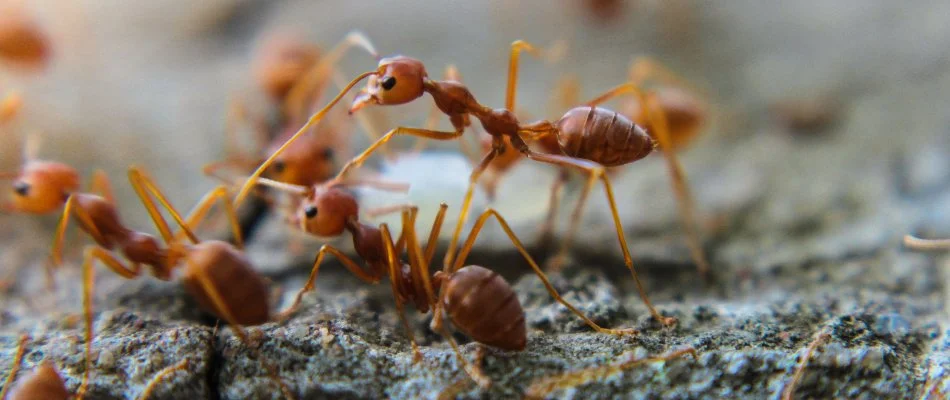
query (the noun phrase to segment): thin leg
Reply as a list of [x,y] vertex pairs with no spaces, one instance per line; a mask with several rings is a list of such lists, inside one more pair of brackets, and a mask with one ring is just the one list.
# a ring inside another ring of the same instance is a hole
[[343,265],[347,269],[362,281],[372,284],[378,283],[381,277],[376,275],[373,271],[365,269],[360,266],[341,251],[330,245],[323,245],[318,252],[306,285],[298,292],[293,303],[286,309],[278,314],[277,320],[285,320],[297,310],[302,300],[302,295],[314,289],[315,281],[317,277],[319,269],[326,254],[330,254],[336,257]]
[[355,47],[363,49],[373,57],[379,59],[378,53],[373,45],[366,35],[359,31],[352,31],[346,37],[320,59],[288,92],[284,105],[284,112],[291,116],[296,116],[304,111],[309,98],[319,98],[318,88],[325,84],[332,68],[349,48]]
[[638,98],[639,102],[646,112],[648,120],[654,131],[654,136],[667,163],[667,168],[670,174],[674,193],[676,197],[682,224],[687,235],[687,243],[694,261],[701,275],[706,276],[709,270],[709,264],[702,249],[695,209],[695,203],[688,184],[686,175],[673,149],[666,116],[658,106],[654,96],[649,96],[640,88],[636,82],[627,82],[609,90],[588,103],[590,106],[595,106],[614,97],[625,94],[632,94]]
[[38,133],[34,131],[30,131],[26,136],[23,147],[22,152],[22,158],[27,161],[36,160],[39,152],[39,150],[42,145],[42,137]]
[[174,241],[174,237],[168,224],[165,220],[149,193],[157,199],[159,204],[167,210],[192,242],[196,244],[201,242],[191,230],[180,214],[171,204],[152,179],[147,176],[143,171],[134,166],[129,168],[128,175],[130,183],[136,192],[166,243],[170,244]]
[[258,358],[270,377],[274,381],[279,385],[280,389],[288,399],[294,399],[295,397],[291,391],[282,380],[274,366],[267,362],[258,349],[252,346],[245,330],[236,320],[215,286],[207,275],[202,271],[197,274],[196,278],[214,305],[219,314],[231,327],[234,332],[245,346]]
[[[203,197],[189,213],[185,220],[188,228],[194,230],[201,221],[205,219],[209,211],[216,201],[222,205],[229,222],[236,245],[239,249],[243,249],[244,245],[239,222],[237,215],[229,198],[227,187],[223,186],[218,186]],[[175,234],[175,240],[180,240],[180,235],[186,231],[182,230]]]
[[[442,112],[435,103],[433,103],[426,118],[424,125],[424,128],[428,130],[436,130],[438,126]],[[444,70],[443,75],[443,80],[461,82],[462,78],[458,68],[453,64],[448,64]],[[423,151],[428,143],[427,141],[417,140],[410,152],[412,154],[417,154]],[[460,146],[467,157],[469,154],[467,144],[463,137],[460,141]]]
[[548,212],[545,221],[540,230],[538,241],[543,244],[548,243],[553,238],[559,205],[560,195],[562,189],[564,185],[569,179],[569,175],[567,170],[562,169],[559,173],[551,188]]
[[535,381],[528,388],[525,395],[525,399],[542,399],[554,391],[577,387],[598,380],[603,380],[639,365],[656,362],[665,362],[689,354],[696,360],[696,350],[691,347],[679,350],[663,356],[629,360],[618,364],[585,369],[542,378]]
[[459,238],[470,208],[474,192],[475,187],[481,175],[496,156],[498,151],[493,147],[484,157],[472,172],[469,179],[469,184],[462,205],[457,223],[450,243],[443,261],[443,272],[450,273],[449,267],[451,267]]
[[562,269],[566,263],[569,257],[570,251],[573,245],[574,237],[579,228],[581,219],[584,211],[587,199],[589,195],[596,183],[596,179],[588,179],[585,187],[578,199],[574,209],[571,214],[570,223],[566,234],[562,240],[558,252],[549,262],[547,266],[550,271],[558,271]]
[[107,174],[102,169],[96,169],[93,173],[90,185],[90,191],[101,196],[111,203],[115,204],[113,189]]
[[9,91],[0,102],[0,125],[4,124],[14,119],[16,115],[18,115],[23,103],[22,96],[16,91]]
[[509,60],[508,77],[506,91],[506,95],[505,108],[514,113],[516,104],[516,89],[517,85],[520,56],[522,51],[527,52],[537,57],[541,57],[545,58],[549,61],[553,61],[561,58],[565,46],[561,43],[556,43],[551,46],[551,50],[544,52],[529,43],[522,40],[516,40],[511,45]]
[[831,337],[830,333],[821,330],[816,336],[812,342],[810,343],[801,359],[789,384],[785,388],[782,395],[782,400],[792,400],[795,389],[798,384],[804,375],[804,372],[809,360],[816,349]]
[[398,204],[378,207],[364,211],[365,216],[370,219],[374,219],[385,215],[402,212],[403,211],[415,207],[412,203],[406,203],[402,204]]
[[588,317],[560,295],[534,260],[530,255],[504,218],[494,209],[488,208],[477,220],[461,249],[451,272],[459,270],[467,257],[479,234],[484,225],[490,217],[495,217],[513,244],[545,286],[550,295],[557,301],[563,305],[580,318],[594,330],[601,333],[616,335],[638,334],[635,329],[613,329],[603,328]]
[[603,166],[592,161],[557,155],[542,154],[531,151],[522,143],[521,151],[530,159],[563,167],[570,167],[579,169],[589,174],[588,184],[585,192],[589,192],[597,178],[602,181],[615,225],[617,236],[624,258],[625,264],[633,276],[642,300],[656,319],[665,325],[672,325],[676,323],[676,319],[671,317],[664,317],[657,312],[648,298],[641,282],[633,266],[632,258],[628,249],[620,218],[614,198],[612,186]]
[[923,239],[908,235],[904,235],[904,245],[910,249],[924,251],[945,250],[950,249],[950,239]]
[[376,74],[376,71],[369,71],[361,74],[356,77],[339,92],[326,106],[310,117],[308,121],[290,138],[267,158],[251,175],[241,188],[234,200],[235,208],[239,207],[251,189],[263,173],[290,145],[324,118],[328,111],[339,102],[348,91],[366,77]]
[[437,214],[430,231],[425,250],[424,265],[430,265],[436,249],[442,226],[448,206],[446,203],[441,203],[440,208]]
[[[371,115],[372,113],[361,112],[361,113],[350,114],[355,118],[357,123],[364,132],[371,143],[379,139],[382,131],[379,127],[378,121],[373,117],[378,115]],[[333,79],[337,87],[341,89],[345,86],[346,82],[344,77],[336,71],[333,75]],[[380,150],[387,159],[391,159],[392,155],[388,148],[384,148]],[[382,126],[389,126],[388,117],[385,121],[386,125]],[[376,109],[378,113],[385,112],[380,109]],[[346,156],[350,155],[348,147]],[[334,119],[340,119],[333,116],[330,117]],[[347,102],[351,102],[348,97]]]
[[346,176],[351,168],[359,167],[369,156],[381,146],[390,140],[396,135],[401,134],[417,136],[437,140],[452,140],[461,137],[464,131],[439,131],[405,127],[398,127],[389,131],[378,140],[368,147],[364,152],[347,162],[334,179],[339,180]]
[[640,56],[632,61],[628,73],[629,79],[638,85],[642,85],[650,80],[655,79],[670,85],[681,87],[698,94],[703,95],[703,91],[698,88],[650,57]]
[[157,384],[170,375],[176,372],[185,370],[190,366],[187,358],[178,363],[165,368],[158,372],[149,382],[138,399],[141,400],[147,400],[157,386]]
[[3,387],[0,391],[0,400],[5,400],[8,392],[15,381],[17,373],[19,372],[26,349],[26,345],[30,338],[27,334],[22,334],[19,340],[17,349],[9,375],[6,379]]
[[62,265],[62,250],[65,237],[65,233],[70,216],[74,215],[81,220],[87,233],[98,243],[104,243],[105,239],[96,226],[90,215],[86,211],[76,204],[74,196],[70,195],[65,204],[64,209],[56,228],[52,250],[53,265],[58,266]]
[[401,278],[401,266],[394,248],[392,240],[387,224],[384,223],[380,225],[380,231],[387,258],[388,271],[392,291],[396,305],[398,314],[406,332],[410,342],[413,355],[413,362],[414,364],[422,360],[422,355],[415,340],[413,331],[405,314],[404,300],[399,288],[398,282]]

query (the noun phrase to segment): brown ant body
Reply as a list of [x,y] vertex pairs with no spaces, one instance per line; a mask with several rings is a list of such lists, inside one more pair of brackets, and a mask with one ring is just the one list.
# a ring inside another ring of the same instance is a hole
[[11,4],[0,3],[0,59],[20,68],[35,70],[45,67],[49,62],[51,50],[48,37],[38,24],[26,11],[22,4]]
[[[392,105],[409,103],[427,93],[431,95],[435,104],[449,119],[455,129],[451,132],[405,127],[392,129],[359,155],[346,163],[335,179],[342,179],[351,168],[359,166],[377,149],[398,134],[410,135],[439,140],[453,140],[461,137],[473,118],[478,119],[486,132],[492,136],[492,149],[471,173],[468,188],[444,263],[446,267],[452,263],[459,237],[470,208],[474,189],[482,173],[495,158],[506,151],[507,141],[527,158],[560,167],[575,168],[588,174],[588,180],[580,201],[584,200],[598,180],[603,183],[625,263],[637,282],[641,297],[658,319],[667,323],[650,304],[635,272],[613,195],[613,190],[606,172],[606,167],[622,165],[643,158],[651,152],[657,144],[644,130],[622,115],[596,105],[612,97],[631,92],[639,96],[649,106],[655,101],[640,90],[635,82],[624,84],[598,97],[587,105],[569,110],[562,118],[554,122],[544,120],[522,125],[513,112],[519,58],[522,51],[540,52],[531,45],[517,40],[511,47],[505,108],[494,109],[481,105],[467,87],[457,81],[438,81],[430,79],[422,62],[414,58],[399,56],[380,59],[377,70],[362,73],[354,79],[327,105],[312,116],[307,123],[252,174],[236,196],[234,205],[239,205],[261,175],[286,148],[323,118],[333,106],[362,79],[369,78],[366,88],[361,91],[351,107],[353,112],[369,104]],[[544,154],[531,150],[522,135],[533,138],[549,135],[557,137],[562,154]],[[664,128],[665,123],[654,107],[648,107],[649,115]],[[667,131],[661,129],[657,131],[660,147],[665,148]],[[682,171],[677,171],[673,177],[683,179]],[[575,227],[580,216],[575,214]]]
[[[35,368],[30,374],[23,378],[15,380],[25,354],[26,345],[29,340],[29,336],[25,334],[21,336],[11,370],[0,393],[0,400],[67,400],[73,397],[69,392],[62,378],[54,365],[48,361]],[[165,368],[157,373],[149,382],[138,399],[143,400],[147,399],[162,380],[175,372],[188,369],[188,360],[184,360],[176,364]],[[74,398],[81,400],[84,395],[80,393]],[[17,381],[16,387],[12,385]]]
[[[601,327],[560,296],[501,215],[492,209],[486,210],[477,220],[453,265],[445,268],[430,277],[429,269],[447,207],[443,202],[435,219],[424,249],[418,240],[414,226],[418,208],[409,205],[392,207],[386,211],[402,210],[402,232],[395,242],[386,223],[376,227],[359,222],[359,206],[354,197],[337,182],[308,188],[289,185],[263,178],[258,183],[294,193],[303,197],[296,215],[298,225],[308,233],[320,236],[338,236],[347,231],[351,236],[357,256],[367,265],[362,266],[331,245],[323,245],[317,255],[307,284],[300,290],[285,316],[297,309],[305,292],[313,290],[319,269],[326,254],[334,255],[344,267],[364,282],[375,284],[388,275],[400,317],[408,333],[416,361],[422,358],[404,312],[404,303],[412,303],[420,313],[433,312],[432,329],[446,336],[463,365],[467,365],[456,344],[443,325],[443,313],[455,327],[477,342],[504,350],[519,351],[524,349],[527,341],[524,312],[513,289],[499,274],[482,266],[463,264],[479,233],[488,219],[494,217],[553,297],[598,332],[617,335],[636,334],[636,329],[609,329]],[[466,370],[479,384],[487,385],[487,379],[478,372]],[[399,258],[405,249],[409,264],[404,264]]]
[[[91,298],[93,289],[94,262],[100,261],[115,273],[127,279],[133,279],[141,275],[143,265],[151,268],[151,275],[162,280],[171,280],[175,269],[183,265],[182,281],[185,288],[204,310],[228,322],[242,341],[248,343],[242,326],[257,325],[270,321],[267,281],[258,274],[240,250],[242,243],[237,221],[225,187],[221,186],[208,193],[196,206],[187,218],[182,218],[150,178],[138,168],[131,167],[128,173],[130,182],[159,231],[165,247],[152,235],[127,228],[121,221],[113,202],[99,195],[87,193],[74,193],[69,196],[57,229],[52,252],[54,263],[60,264],[64,236],[70,216],[76,218],[81,229],[98,244],[86,249],[83,264],[83,297],[86,328],[86,357],[87,367],[79,393],[85,392],[92,361],[90,357],[93,335]],[[237,247],[222,241],[199,241],[191,230],[208,212],[215,202],[220,200],[224,206],[237,242]],[[171,229],[156,205],[153,196],[161,206],[169,212],[191,244],[184,243]],[[265,363],[266,369],[288,397],[293,397],[269,364]],[[114,255],[114,251],[121,252],[130,263],[124,263]]]

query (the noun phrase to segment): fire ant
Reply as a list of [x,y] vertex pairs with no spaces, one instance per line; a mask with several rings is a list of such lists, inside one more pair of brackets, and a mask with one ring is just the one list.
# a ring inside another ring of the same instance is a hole
[[15,66],[25,69],[37,70],[46,66],[49,62],[51,50],[48,38],[35,20],[29,16],[22,4],[12,4],[15,2],[6,2],[9,4],[0,4],[0,60],[4,60]]
[[[470,370],[456,343],[444,325],[443,319],[446,315],[455,327],[480,344],[511,351],[523,351],[527,341],[524,312],[511,286],[497,273],[485,267],[474,265],[462,266],[485,223],[492,217],[496,219],[513,244],[545,286],[550,295],[598,332],[616,335],[637,334],[635,329],[604,329],[559,295],[544,273],[529,254],[503,217],[496,210],[488,209],[478,218],[453,265],[447,266],[430,277],[429,266],[434,256],[437,241],[448,206],[443,202],[435,218],[424,248],[420,243],[415,228],[418,208],[411,205],[393,206],[388,211],[402,210],[402,230],[397,240],[393,240],[387,224],[382,222],[378,228],[360,222],[358,204],[352,194],[342,188],[343,182],[334,182],[309,188],[285,184],[262,178],[256,182],[304,197],[297,214],[299,226],[308,233],[320,236],[337,236],[350,232],[357,256],[365,262],[365,268],[331,245],[325,245],[318,251],[308,282],[297,294],[294,301],[283,316],[287,317],[299,307],[303,294],[313,290],[319,269],[326,254],[334,255],[351,273],[364,282],[375,284],[388,275],[399,315],[409,337],[415,361],[421,360],[421,356],[404,311],[404,303],[412,303],[420,313],[433,312],[431,328],[446,338],[469,375],[483,387],[488,385],[489,380],[476,370]],[[407,253],[408,265],[398,260],[404,249]],[[664,318],[654,311],[654,316],[664,322]]]
[[[345,164],[335,179],[343,178],[349,170],[360,165],[377,149],[398,134],[410,135],[439,140],[453,140],[462,136],[466,127],[471,125],[470,117],[476,117],[493,140],[492,149],[471,173],[468,187],[457,224],[444,261],[445,266],[451,265],[462,229],[470,208],[475,185],[486,167],[506,149],[506,139],[519,152],[533,160],[562,167],[576,168],[588,174],[588,180],[581,199],[586,197],[598,180],[603,183],[625,263],[637,283],[641,297],[655,315],[659,315],[649,302],[635,271],[613,195],[613,188],[605,172],[607,167],[623,165],[645,157],[657,146],[669,149],[666,130],[658,130],[659,143],[655,142],[644,130],[622,115],[595,105],[628,91],[642,96],[644,104],[653,104],[652,96],[647,96],[632,82],[614,88],[587,105],[571,109],[555,122],[545,120],[521,125],[513,111],[518,62],[522,51],[541,52],[529,43],[518,40],[511,47],[505,108],[494,109],[481,105],[463,84],[453,81],[438,81],[430,79],[422,62],[414,58],[399,56],[380,59],[377,70],[362,73],[355,78],[328,104],[312,116],[300,130],[272,154],[249,178],[235,198],[235,206],[240,205],[258,178],[293,141],[322,119],[343,96],[363,79],[369,78],[367,85],[359,94],[349,110],[353,112],[369,104],[392,105],[409,103],[428,92],[440,110],[448,116],[454,128],[452,132],[405,127],[398,127],[389,131],[362,153]],[[553,135],[559,139],[562,154],[544,154],[531,150],[522,135],[532,138]],[[654,107],[649,107],[651,117],[657,115]],[[659,126],[666,127],[662,120]]]
[[[51,400],[66,400],[73,397],[69,392],[61,376],[54,365],[48,361],[44,362],[25,377],[19,380],[15,388],[13,385],[15,381],[24,357],[29,336],[25,334],[20,337],[16,353],[11,370],[0,393],[0,400],[7,400],[9,395],[9,400],[32,400],[36,399]],[[158,372],[149,382],[138,399],[143,400],[147,399],[161,381],[176,372],[187,370],[189,364],[187,359],[165,368]],[[74,397],[81,400],[85,395],[81,392]]]
[[[151,275],[162,280],[171,280],[175,269],[183,265],[182,281],[186,289],[204,310],[228,322],[241,341],[248,346],[249,340],[242,326],[258,325],[270,321],[267,281],[258,274],[240,250],[243,246],[237,220],[225,186],[219,186],[204,196],[186,218],[182,218],[150,177],[137,167],[130,167],[128,173],[129,181],[145,207],[165,243],[164,248],[153,235],[127,228],[120,220],[114,203],[109,199],[90,193],[70,193],[56,230],[52,253],[54,264],[62,264],[61,252],[65,233],[70,216],[77,218],[80,228],[97,243],[86,249],[83,264],[83,299],[86,328],[86,371],[79,391],[80,396],[85,393],[92,364],[90,355],[93,341],[92,300],[95,261],[100,261],[115,273],[126,279],[133,279],[143,274],[142,265],[149,266]],[[228,217],[237,245],[219,241],[199,241],[190,228],[197,225],[217,200],[221,202]],[[156,204],[156,200],[172,217],[190,242],[186,243],[172,231]],[[273,367],[262,359],[263,366],[288,398],[293,398],[288,387],[282,382]],[[129,262],[124,264],[113,252],[120,251]]]

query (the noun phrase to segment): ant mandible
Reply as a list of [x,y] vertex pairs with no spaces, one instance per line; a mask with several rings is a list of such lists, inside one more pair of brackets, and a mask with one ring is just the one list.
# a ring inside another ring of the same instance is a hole
[[[74,193],[69,196],[56,230],[52,253],[53,262],[58,265],[62,263],[61,251],[69,217],[76,217],[80,226],[97,244],[86,249],[83,264],[83,304],[86,327],[86,370],[79,390],[80,396],[86,392],[92,364],[91,354],[93,337],[92,300],[95,261],[100,261],[116,274],[127,279],[134,279],[142,274],[142,265],[150,266],[153,277],[163,280],[171,280],[175,269],[183,265],[182,281],[185,288],[204,310],[228,322],[241,341],[250,348],[248,337],[242,326],[257,325],[270,321],[267,284],[265,279],[258,274],[240,250],[243,246],[238,223],[225,186],[219,186],[204,196],[186,218],[182,218],[150,177],[137,167],[130,167],[128,173],[129,181],[145,207],[165,243],[164,248],[154,236],[128,228],[120,221],[114,202],[91,193]],[[229,220],[238,247],[222,241],[199,241],[190,228],[197,225],[217,200],[221,202]],[[172,232],[155,201],[171,215],[191,244],[184,243]],[[271,365],[262,359],[261,363],[288,398],[294,397]],[[121,252],[130,263],[124,263],[113,254],[117,250]]]
[[[7,400],[9,395],[9,400],[33,400],[37,399],[50,400],[68,400],[72,397],[62,378],[54,365],[48,361],[44,362],[37,367],[28,375],[20,380],[16,380],[16,376],[20,369],[26,350],[26,346],[30,339],[28,335],[24,334],[20,338],[16,353],[13,361],[13,365],[0,393],[0,400]],[[167,367],[158,372],[147,384],[141,395],[137,396],[139,400],[146,400],[157,387],[158,383],[177,371],[187,370],[189,364],[187,358],[178,363]],[[74,397],[78,400],[82,400],[84,394],[80,393]]]
[[[350,233],[357,256],[368,265],[363,267],[331,245],[323,245],[317,254],[308,282],[297,294],[294,301],[282,316],[287,317],[299,307],[303,294],[313,289],[322,261],[327,254],[335,256],[344,267],[364,282],[375,284],[388,274],[399,315],[408,333],[415,361],[421,360],[421,356],[404,312],[404,303],[412,303],[420,313],[433,312],[432,329],[446,337],[463,365],[468,365],[454,340],[443,325],[443,313],[448,315],[454,326],[479,343],[511,351],[522,351],[527,342],[524,313],[512,288],[501,276],[487,268],[475,265],[462,266],[487,219],[494,217],[546,288],[550,295],[598,332],[617,335],[636,334],[636,329],[604,329],[566,300],[561,297],[502,216],[496,210],[488,209],[478,218],[453,265],[438,272],[430,278],[429,269],[447,208],[446,203],[441,205],[424,248],[419,243],[415,228],[418,208],[410,205],[395,206],[376,213],[402,210],[402,232],[395,242],[386,223],[377,228],[360,222],[358,205],[353,195],[341,188],[341,181],[309,188],[284,184],[261,177],[258,183],[303,196],[295,221],[307,233],[327,237]],[[465,368],[475,381],[486,387],[487,379],[480,373]],[[405,248],[409,264],[403,264],[398,258]],[[654,311],[653,315],[663,323],[672,323]]]
[[[328,104],[312,116],[307,123],[252,174],[236,196],[234,205],[239,206],[261,174],[291,143],[323,118],[332,107],[342,99],[343,95],[363,79],[369,78],[366,88],[362,90],[350,110],[355,111],[369,104],[392,105],[409,103],[427,93],[431,95],[437,107],[448,116],[455,130],[450,132],[406,127],[392,129],[359,155],[345,164],[335,179],[342,179],[351,168],[359,166],[377,149],[398,133],[440,140],[453,140],[462,136],[464,129],[471,124],[470,117],[474,116],[493,139],[492,149],[471,173],[468,187],[457,224],[444,261],[445,266],[451,265],[460,235],[471,205],[475,185],[488,164],[505,149],[507,139],[514,148],[530,159],[562,167],[575,168],[587,173],[589,177],[582,198],[589,193],[598,180],[603,183],[625,263],[636,281],[641,297],[654,315],[658,315],[649,302],[635,271],[613,195],[613,188],[605,172],[606,167],[626,164],[644,157],[654,150],[656,144],[644,130],[616,112],[596,107],[596,103],[570,110],[557,122],[543,121],[522,125],[513,112],[518,61],[522,51],[537,53],[538,49],[522,40],[512,43],[505,108],[494,109],[481,105],[462,83],[451,81],[437,81],[429,79],[423,63],[415,58],[400,56],[380,59],[377,70],[362,73],[355,78]],[[521,134],[533,137],[548,135],[558,136],[563,155],[543,154],[531,150]],[[601,102],[624,92],[616,88],[597,98]],[[620,88],[642,94],[634,84],[628,84]]]

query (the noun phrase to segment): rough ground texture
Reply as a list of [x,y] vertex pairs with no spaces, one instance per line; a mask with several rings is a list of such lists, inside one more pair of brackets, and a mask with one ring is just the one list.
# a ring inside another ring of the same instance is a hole
[[[152,398],[267,399],[280,397],[259,361],[265,357],[300,398],[432,398],[458,382],[458,396],[469,398],[519,398],[534,378],[694,347],[699,357],[641,366],[550,395],[559,398],[778,398],[812,339],[822,331],[831,336],[810,358],[796,398],[915,398],[928,391],[943,392],[948,368],[946,257],[908,253],[899,244],[903,233],[950,237],[950,143],[946,110],[950,109],[947,2],[821,1],[791,2],[684,2],[686,14],[674,14],[651,1],[628,6],[615,24],[598,28],[584,13],[567,5],[512,6],[509,2],[463,3],[459,21],[445,19],[446,9],[418,2],[385,6],[374,3],[213,1],[198,9],[166,5],[157,10],[143,3],[116,10],[87,6],[85,27],[96,39],[86,48],[69,48],[47,77],[15,80],[35,102],[21,126],[43,128],[52,136],[43,152],[89,168],[106,167],[117,176],[132,161],[148,167],[183,209],[213,184],[193,177],[202,163],[219,156],[220,124],[228,94],[246,87],[248,45],[257,33],[286,23],[303,28],[315,40],[329,44],[354,27],[365,29],[383,52],[399,51],[424,59],[434,74],[449,61],[458,65],[482,103],[501,104],[507,42],[519,37],[541,43],[557,37],[573,41],[572,54],[563,64],[543,67],[526,60],[519,102],[533,114],[544,114],[545,96],[560,71],[578,73],[589,97],[621,80],[632,54],[653,54],[705,88],[716,105],[716,119],[701,141],[683,156],[704,220],[705,246],[713,265],[712,281],[703,283],[687,255],[662,161],[654,157],[637,163],[616,178],[618,200],[636,266],[660,312],[678,318],[678,326],[666,329],[649,316],[622,261],[599,189],[592,196],[570,268],[550,277],[562,295],[602,326],[638,328],[640,336],[616,337],[595,333],[552,298],[493,223],[484,231],[469,262],[499,269],[517,290],[530,329],[526,352],[488,351],[482,366],[494,384],[487,392],[468,384],[447,341],[428,330],[428,317],[413,315],[412,327],[425,357],[415,365],[387,285],[366,286],[331,262],[322,269],[316,292],[306,296],[303,309],[288,321],[252,328],[249,349],[227,327],[214,331],[214,320],[200,313],[178,284],[145,279],[124,281],[98,268],[91,398],[135,398],[157,371],[188,358],[188,369],[164,381]],[[4,215],[0,230],[5,288],[0,295],[0,376],[9,370],[19,333],[31,333],[24,369],[49,359],[59,367],[73,391],[85,369],[79,302],[80,241],[70,240],[72,264],[56,272],[56,291],[48,291],[43,271],[52,220]],[[496,204],[540,260],[551,254],[533,241],[555,172],[526,162],[502,183]],[[286,233],[275,219],[248,251],[275,284],[275,307],[286,304],[308,275],[308,261],[319,244],[307,241],[301,257],[288,256]],[[405,163],[388,164],[385,173],[414,183],[410,198],[424,208],[419,225],[427,224],[439,200],[458,208],[466,168],[454,176],[444,159],[422,158],[425,174]],[[804,135],[789,130],[768,112],[771,102],[831,95],[841,107],[837,122],[820,134]],[[123,215],[135,226],[148,226],[141,209],[119,180]],[[423,106],[389,113],[392,120],[412,125],[423,117]],[[370,62],[355,55],[345,71],[364,71]],[[464,354],[472,360],[477,347],[458,334]],[[398,33],[384,28],[405,20]],[[100,145],[128,150],[104,152]]]

